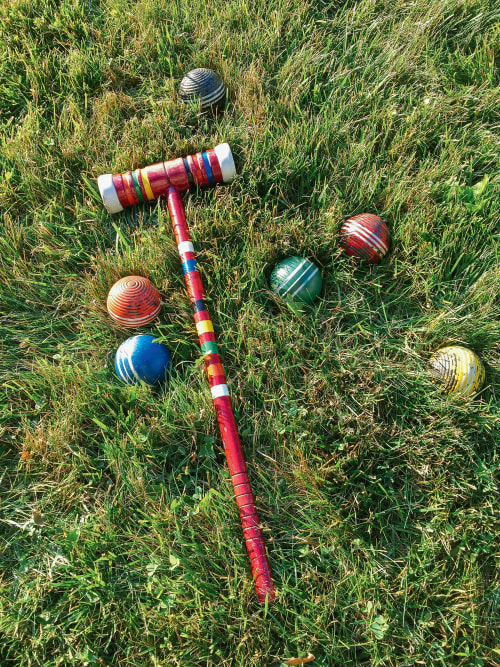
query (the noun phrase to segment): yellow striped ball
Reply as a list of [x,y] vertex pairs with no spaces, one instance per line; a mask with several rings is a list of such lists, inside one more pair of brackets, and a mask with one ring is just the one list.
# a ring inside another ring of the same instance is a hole
[[466,347],[454,345],[442,348],[436,351],[429,360],[430,374],[435,381],[442,385],[442,392],[469,397],[478,392],[483,386],[485,382],[485,368],[482,362],[476,354]]

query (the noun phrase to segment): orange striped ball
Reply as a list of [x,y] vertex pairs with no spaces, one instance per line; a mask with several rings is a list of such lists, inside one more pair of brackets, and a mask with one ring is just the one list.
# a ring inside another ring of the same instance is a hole
[[346,253],[353,258],[372,264],[380,261],[384,255],[388,252],[390,241],[390,234],[388,226],[382,219],[375,215],[364,213],[352,217],[345,221],[342,226],[340,232],[340,242]]
[[157,316],[161,308],[160,294],[153,284],[146,278],[139,276],[127,276],[116,282],[109,291],[107,302],[107,310],[112,319],[124,327],[142,327],[152,322]]

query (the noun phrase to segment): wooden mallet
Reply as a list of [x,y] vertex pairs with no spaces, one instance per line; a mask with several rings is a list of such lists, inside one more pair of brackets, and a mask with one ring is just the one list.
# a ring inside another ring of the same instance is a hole
[[273,601],[276,595],[263,537],[250,484],[246,465],[212,322],[205,301],[204,291],[187,223],[180,193],[192,187],[211,185],[220,182],[230,182],[237,173],[229,144],[223,143],[210,150],[119,174],[99,176],[98,185],[104,204],[111,214],[142,202],[151,201],[165,194],[184,274],[188,294],[194,310],[194,319],[206,367],[207,374],[238,508],[259,602]]

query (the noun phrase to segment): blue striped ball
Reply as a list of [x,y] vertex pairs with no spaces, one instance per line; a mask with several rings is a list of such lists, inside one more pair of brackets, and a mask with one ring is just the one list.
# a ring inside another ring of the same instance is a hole
[[139,384],[143,382],[149,385],[158,384],[165,380],[171,358],[170,352],[164,344],[156,342],[152,335],[137,335],[129,338],[120,345],[115,356],[115,369],[118,376],[122,381],[128,384]]

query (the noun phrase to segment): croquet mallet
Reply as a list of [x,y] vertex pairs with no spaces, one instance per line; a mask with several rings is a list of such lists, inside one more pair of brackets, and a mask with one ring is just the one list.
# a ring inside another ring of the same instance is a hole
[[276,595],[263,537],[250,484],[246,465],[224,372],[215,338],[213,325],[205,303],[204,291],[187,223],[180,193],[194,187],[230,182],[237,173],[229,144],[223,143],[211,150],[153,165],[120,174],[106,174],[98,178],[98,184],[101,195],[108,212],[115,213],[141,202],[150,201],[165,195],[184,274],[188,294],[194,309],[194,318],[204,360],[240,517],[259,602],[273,601]]

